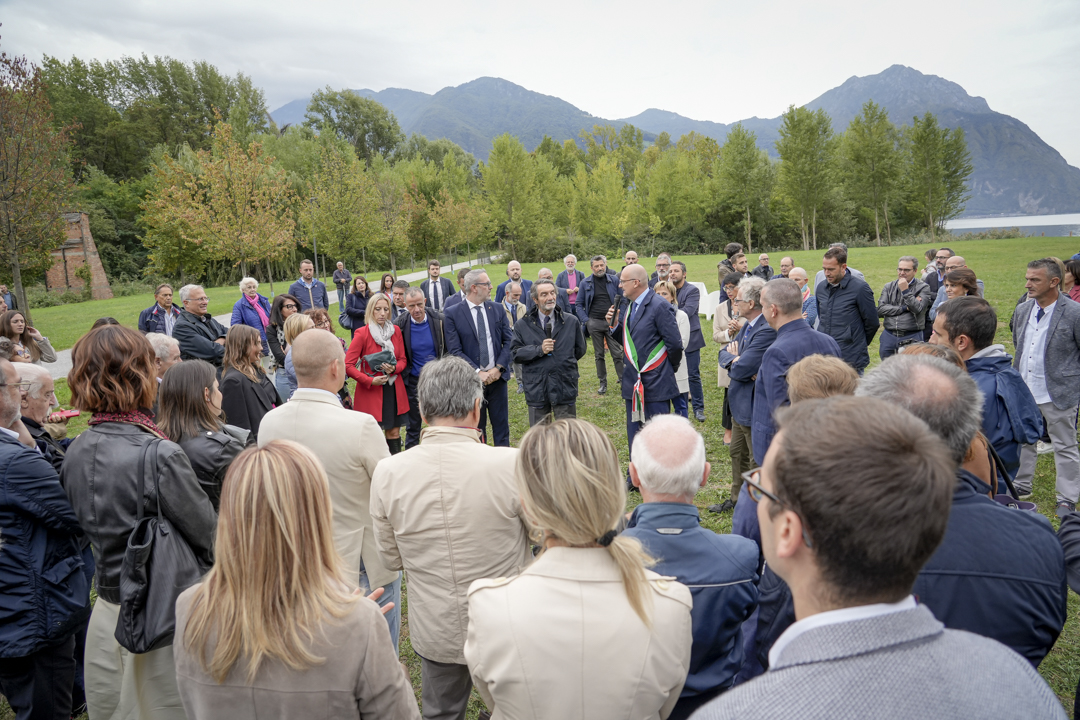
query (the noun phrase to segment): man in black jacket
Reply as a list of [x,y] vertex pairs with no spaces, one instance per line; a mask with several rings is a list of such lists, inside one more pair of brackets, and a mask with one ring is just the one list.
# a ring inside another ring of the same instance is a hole
[[541,279],[532,285],[530,292],[533,306],[526,316],[514,324],[511,350],[515,362],[521,367],[521,377],[529,413],[530,427],[553,414],[555,419],[576,418],[576,399],[578,392],[578,360],[585,355],[587,347],[578,318],[561,310],[558,306],[558,290],[551,279]]
[[881,336],[879,353],[882,360],[895,354],[905,345],[923,340],[927,312],[932,302],[932,297],[929,285],[918,277],[918,260],[913,256],[902,256],[898,262],[898,279],[888,283],[883,287],[876,312],[884,325]]
[[394,322],[401,332],[405,349],[406,365],[401,375],[407,392],[409,406],[405,450],[419,444],[422,423],[417,393],[417,389],[420,372],[426,363],[445,355],[445,342],[443,332],[443,314],[427,305],[428,299],[420,288],[412,287],[405,293],[405,305],[407,312],[400,315]]
[[877,309],[871,288],[865,281],[855,277],[847,267],[847,250],[842,247],[831,247],[824,255],[822,266],[825,279],[814,289],[818,312],[818,330],[834,338],[840,347],[843,359],[861,375],[869,363],[868,347],[879,327]]
[[179,342],[182,360],[199,359],[208,361],[220,369],[224,351],[226,329],[208,314],[208,299],[203,287],[199,285],[186,285],[180,289],[180,298],[184,308],[173,329],[173,337]]
[[597,255],[591,259],[591,273],[582,283],[575,308],[578,318],[592,340],[594,350],[596,370],[599,383],[598,394],[605,395],[607,388],[607,370],[604,357],[605,345],[612,358],[617,379],[622,377],[624,368],[623,351],[620,340],[610,335],[607,314],[610,309],[616,306],[617,300],[622,294],[618,276],[608,270],[605,256]]

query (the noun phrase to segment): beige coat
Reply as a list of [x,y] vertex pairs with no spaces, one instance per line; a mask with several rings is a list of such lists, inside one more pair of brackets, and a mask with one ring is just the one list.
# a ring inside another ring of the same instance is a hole
[[[317,657],[325,658],[325,663],[301,670],[292,669],[279,659],[264,658],[252,683],[247,680],[247,663],[242,659],[237,662],[222,684],[218,684],[203,668],[197,657],[192,655],[181,640],[188,620],[194,586],[181,594],[177,601],[177,639],[171,649],[175,658],[176,678],[186,715],[193,720],[258,720],[375,718],[391,720],[419,720],[420,716],[412,687],[400,664],[391,643],[387,624],[376,604],[368,600],[359,600],[345,617],[326,621],[315,637],[311,650]],[[213,654],[213,643],[207,646],[207,658]]]
[[270,411],[262,419],[258,439],[260,447],[272,440],[293,440],[305,446],[321,460],[328,477],[333,510],[335,544],[349,570],[354,570],[358,580],[361,557],[372,589],[386,585],[397,579],[397,572],[388,569],[381,561],[375,545],[369,503],[372,476],[379,461],[390,456],[383,432],[371,415],[343,408],[335,395],[317,389],[299,388],[288,402]]
[[516,579],[484,579],[472,584],[469,596],[470,622],[465,654],[476,687],[495,718],[519,720],[591,720],[599,718],[667,718],[678,700],[689,669],[692,642],[691,593],[684,585],[646,570],[652,592],[651,628],[645,625],[630,606],[617,567],[606,548],[553,548],[546,551]]
[[[713,320],[713,341],[721,346],[725,346],[734,339],[734,334],[728,333],[728,326],[731,320],[731,301],[730,299],[720,304],[716,309]],[[718,365],[718,387],[725,388],[729,386],[729,379],[727,371]]]
[[409,629],[414,650],[423,658],[444,663],[465,663],[463,650],[468,622],[467,593],[470,584],[480,578],[516,575],[528,562],[530,557],[527,529],[514,479],[517,449],[482,445],[476,429],[436,426],[423,429],[420,445],[379,463],[372,484],[372,512],[378,549],[387,567],[405,570],[407,576]]

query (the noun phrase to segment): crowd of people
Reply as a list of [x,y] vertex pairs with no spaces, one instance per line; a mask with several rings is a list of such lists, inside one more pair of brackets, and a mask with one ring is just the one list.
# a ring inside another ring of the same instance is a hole
[[[711,513],[732,513],[730,535],[704,529],[695,500],[714,474],[698,424],[708,421],[701,377],[702,299],[683,262],[661,253],[651,274],[630,250],[617,273],[597,254],[582,273],[573,254],[529,280],[514,260],[497,288],[485,268],[463,268],[451,282],[433,260],[419,286],[387,274],[373,287],[339,263],[333,277],[345,339],[337,336],[327,289],[306,259],[288,293],[266,298],[254,278],[243,278],[228,329],[213,318],[204,287],[160,285],[134,330],[104,317],[72,347],[71,404],[90,418],[88,430],[66,439],[47,362],[55,351],[16,309],[0,313],[0,689],[19,719],[66,718],[86,707],[90,720],[327,717],[463,719],[474,688],[494,718],[770,718],[785,712],[803,717],[1062,718],[1065,710],[1037,670],[1066,624],[1068,586],[1080,591],[1080,452],[1077,441],[1080,364],[1080,304],[1073,298],[1080,259],[1037,258],[1025,268],[1026,292],[1009,314],[1015,359],[996,340],[999,317],[975,271],[947,247],[898,259],[895,279],[875,293],[839,243],[826,249],[815,282],[787,256],[775,271],[764,253],[752,270],[741,245],[732,242],[718,268],[721,295],[711,328],[723,401],[715,407],[731,457],[731,489]],[[609,358],[623,398],[630,463],[624,470],[610,436],[577,416],[579,364],[592,342],[600,396],[607,394]],[[1042,442],[1055,459],[1058,534],[1030,500]],[[400,659],[404,581],[411,647],[420,659],[420,705]],[[529,430],[510,447],[510,387],[527,406]],[[880,364],[870,370],[869,346],[880,332]],[[640,493],[640,503],[626,513],[628,493]]]

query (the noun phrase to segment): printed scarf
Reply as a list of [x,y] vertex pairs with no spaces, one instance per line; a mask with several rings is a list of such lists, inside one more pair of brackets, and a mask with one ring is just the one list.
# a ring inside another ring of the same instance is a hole
[[117,413],[93,413],[93,414],[88,424],[92,426],[104,423],[122,423],[134,425],[143,429],[163,439],[169,439],[159,430],[151,416],[141,411],[133,411],[135,412]]

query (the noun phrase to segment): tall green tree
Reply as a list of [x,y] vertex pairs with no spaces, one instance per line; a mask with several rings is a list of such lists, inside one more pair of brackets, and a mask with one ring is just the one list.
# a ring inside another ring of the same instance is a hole
[[885,218],[888,241],[891,245],[891,228],[888,222],[888,204],[890,196],[894,196],[901,179],[901,157],[898,131],[890,121],[886,110],[869,99],[863,106],[860,114],[853,118],[843,136],[841,144],[841,156],[848,192],[851,197],[873,211],[876,243],[881,246],[881,217]]
[[827,198],[832,194],[836,181],[836,143],[829,116],[821,109],[812,112],[802,107],[791,106],[784,114],[776,146],[781,159],[779,182],[794,212],[799,215],[803,250],[817,249],[817,216]]
[[338,257],[354,258],[368,249],[372,240],[380,233],[379,196],[374,180],[351,151],[347,154],[324,148],[319,168],[311,180],[309,197],[300,203],[300,230],[308,234],[322,253]]
[[320,132],[333,132],[350,143],[355,149],[357,155],[369,168],[377,155],[388,155],[405,139],[395,116],[375,100],[361,96],[352,90],[335,91],[327,87],[314,93],[308,105],[304,124]]
[[760,207],[762,196],[767,189],[771,191],[770,183],[769,162],[767,154],[757,148],[755,132],[746,130],[739,122],[731,128],[720,152],[717,173],[722,194],[735,206],[741,209],[745,217],[744,228],[745,244],[748,252],[752,252],[752,220],[751,211]]
[[12,57],[0,52],[0,240],[19,306],[28,323],[32,322],[24,285],[24,272],[41,272],[51,265],[50,253],[64,243],[65,228],[61,210],[73,197],[74,189],[69,155],[70,141],[66,130],[54,128],[52,112],[41,73],[23,57]]
[[516,259],[521,251],[539,237],[543,222],[541,197],[537,189],[537,175],[535,162],[518,139],[508,134],[496,137],[487,163],[481,166],[481,174],[489,212],[501,249],[509,250],[510,256]]
[[932,237],[944,227],[946,221],[960,214],[970,196],[967,184],[972,168],[963,130],[942,127],[932,113],[927,112],[922,118],[914,117],[912,126],[904,129],[908,148],[908,160],[906,169],[907,203],[909,209],[931,233]]

